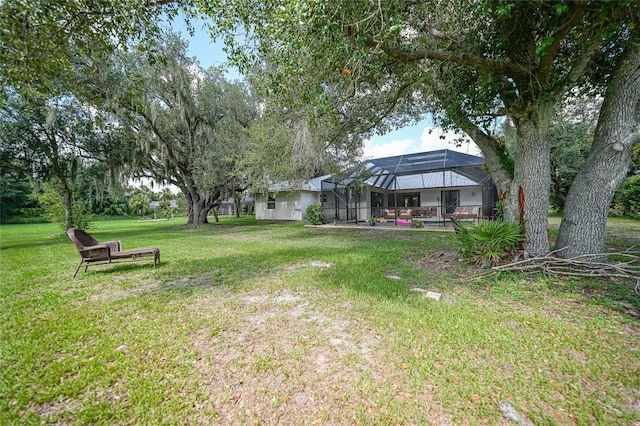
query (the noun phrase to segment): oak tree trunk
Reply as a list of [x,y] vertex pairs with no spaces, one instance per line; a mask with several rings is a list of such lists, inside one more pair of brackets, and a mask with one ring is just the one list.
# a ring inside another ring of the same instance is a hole
[[240,218],[241,208],[241,198],[239,194],[238,193],[234,193],[233,198],[234,204],[235,216],[236,218]]
[[71,190],[65,185],[63,189],[63,199],[65,210],[65,229],[69,229],[73,227],[73,212],[72,208],[73,202],[72,203],[73,198]]
[[188,220],[186,225],[193,226],[197,226],[209,223],[207,217],[208,213],[218,204],[220,195],[220,190],[207,191],[203,194],[198,191],[198,187],[191,182],[188,182],[182,190],[185,195],[185,199],[186,203]]
[[505,221],[525,224],[526,240],[524,247],[529,255],[546,255],[550,250],[548,235],[548,217],[550,182],[550,149],[549,126],[553,111],[553,104],[539,104],[530,108],[534,110],[526,117],[520,117],[516,119],[517,137],[517,146],[513,155],[515,164],[514,175],[509,192],[504,202]]
[[633,146],[640,142],[640,50],[636,47],[628,50],[624,53],[617,68],[614,72],[613,89],[606,94],[601,110],[593,143],[587,160],[574,179],[566,200],[562,219],[556,244],[560,256],[570,258],[586,254],[599,254],[604,252],[605,227],[611,201],[617,189],[626,176],[630,163]]
[[191,203],[192,204],[187,203],[188,207],[188,220],[187,225],[199,226],[208,223],[207,215],[210,208],[207,208],[206,203],[201,199]]

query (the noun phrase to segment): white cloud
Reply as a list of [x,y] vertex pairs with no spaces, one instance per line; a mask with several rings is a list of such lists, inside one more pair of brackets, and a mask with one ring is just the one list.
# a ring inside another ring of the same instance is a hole
[[[477,146],[466,134],[447,131],[431,125],[419,125],[402,128],[382,136],[375,136],[371,139],[364,142],[364,158],[381,158],[406,154],[446,149],[466,153],[472,155],[481,155],[481,151]],[[463,140],[462,144],[458,147],[453,143],[453,140]],[[413,135],[419,136],[419,139],[413,137]]]
[[[420,138],[421,146],[421,151],[431,151],[445,149],[461,152],[473,155],[479,155],[481,151],[473,141],[465,134],[460,134],[450,131],[446,131],[436,127],[425,127]],[[464,140],[460,146],[456,146],[452,141],[462,139]]]
[[412,149],[416,144],[416,140],[409,138],[406,139],[395,139],[389,142],[385,142],[369,140],[365,142],[364,153],[365,158],[381,158],[405,154],[416,151]]

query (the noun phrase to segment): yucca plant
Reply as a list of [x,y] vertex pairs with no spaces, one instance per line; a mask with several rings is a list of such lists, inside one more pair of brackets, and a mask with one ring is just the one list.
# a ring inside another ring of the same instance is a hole
[[464,226],[461,222],[454,224],[456,231],[453,241],[462,257],[465,261],[485,267],[493,266],[510,257],[517,251],[518,247],[525,239],[523,225],[509,223],[499,220],[493,221],[482,221],[469,227]]

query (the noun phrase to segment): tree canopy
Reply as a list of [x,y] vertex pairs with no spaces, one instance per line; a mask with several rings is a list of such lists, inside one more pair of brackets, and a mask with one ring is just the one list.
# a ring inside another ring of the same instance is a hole
[[158,24],[163,12],[171,16],[177,12],[177,2],[164,0],[150,1],[126,0],[74,0],[61,2],[51,1],[12,0],[0,2],[0,20],[2,27],[0,34],[0,74],[3,96],[9,87],[23,93],[37,92],[49,95],[55,95],[69,91],[73,85],[78,64],[98,64],[104,56],[118,48],[126,48],[132,41],[152,38],[158,31]]

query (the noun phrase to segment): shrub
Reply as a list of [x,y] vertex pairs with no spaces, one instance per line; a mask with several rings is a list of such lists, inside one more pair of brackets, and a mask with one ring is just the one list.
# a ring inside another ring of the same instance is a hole
[[45,213],[43,208],[39,207],[32,207],[30,208],[18,208],[13,211],[13,214],[18,217],[25,218],[39,218],[43,217]]
[[306,210],[307,218],[311,224],[317,225],[321,225],[325,222],[324,213],[324,209],[322,205],[318,203],[313,203],[308,206]]
[[611,214],[621,216],[640,216],[640,175],[636,175],[628,178],[622,182],[615,195],[611,207]]
[[424,223],[420,220],[411,219],[411,227],[414,228],[422,228],[424,227]]
[[494,266],[512,256],[516,251],[518,247],[524,240],[524,233],[523,226],[516,224],[508,223],[498,220],[493,221],[481,221],[478,225],[473,224],[469,229],[460,223],[455,224],[456,233],[453,239],[454,244],[465,261],[485,267]]
[[[65,226],[65,209],[62,196],[52,186],[47,184],[44,193],[40,196],[39,201],[44,210],[44,214],[48,221],[60,225],[64,230]],[[70,226],[85,230],[90,229],[95,218],[90,212],[85,204],[77,200],[72,200],[72,222]]]

